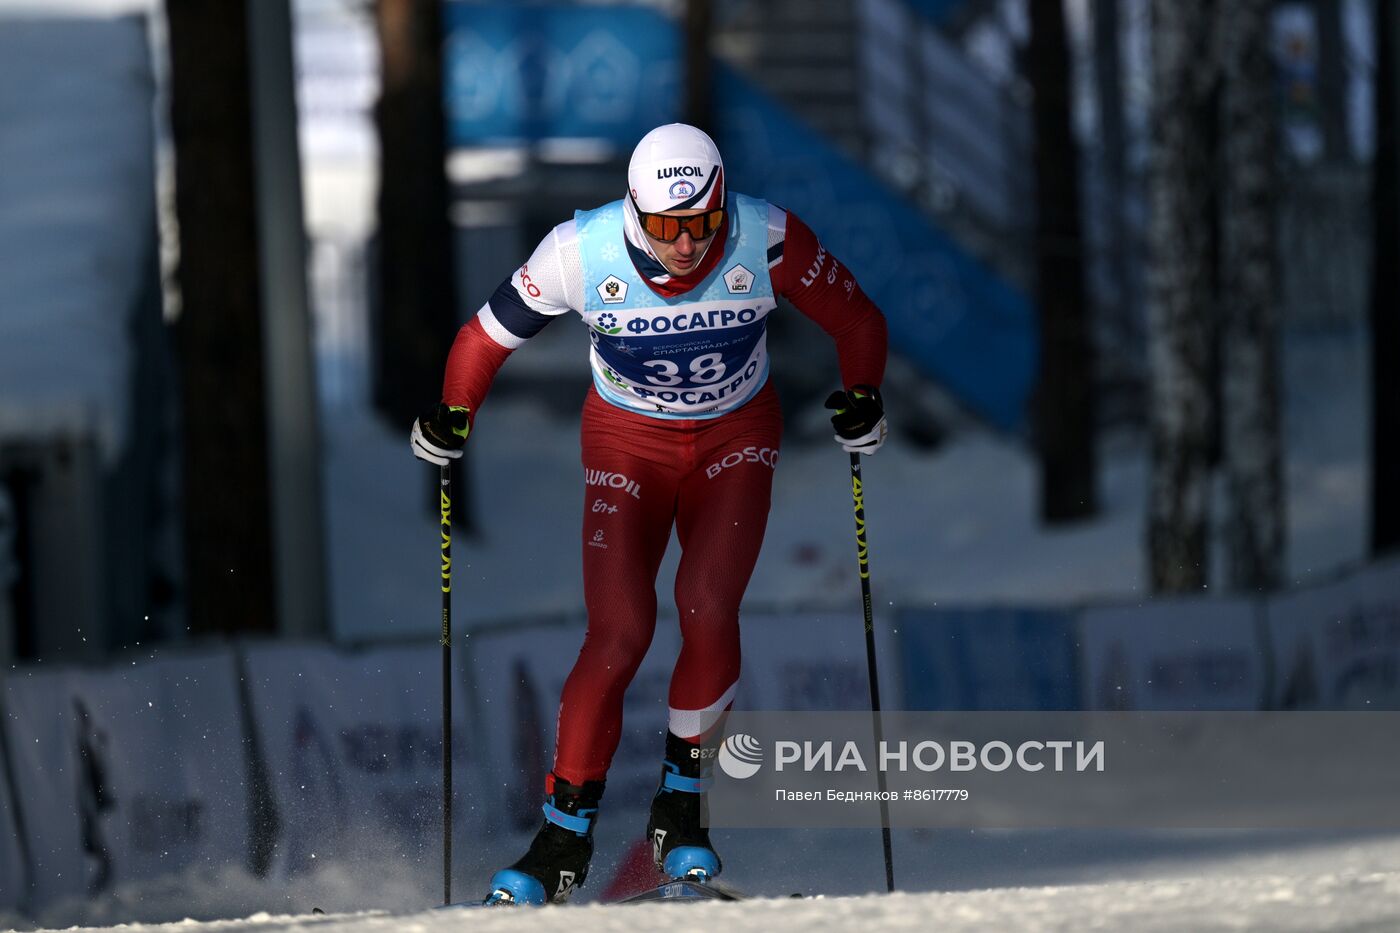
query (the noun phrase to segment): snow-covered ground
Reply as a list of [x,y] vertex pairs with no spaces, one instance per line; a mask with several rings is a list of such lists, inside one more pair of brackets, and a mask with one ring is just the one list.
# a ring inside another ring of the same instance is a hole
[[[1061,834],[1011,834],[986,846],[982,855],[1005,859],[1001,866],[987,861],[984,885],[959,890],[938,885],[940,860],[955,859],[958,848],[979,848],[963,835],[942,846],[896,843],[897,871],[903,871],[908,892],[829,894],[794,899],[768,888],[769,896],[739,904],[581,905],[517,911],[435,910],[405,902],[406,888],[390,876],[373,879],[333,868],[300,885],[298,907],[289,910],[274,884],[254,883],[235,874],[173,882],[145,893],[145,916],[237,916],[243,903],[268,905],[236,920],[103,924],[133,915],[131,905],[113,910],[106,921],[99,903],[60,922],[93,924],[81,929],[194,933],[292,931],[458,931],[558,930],[579,933],[640,929],[758,931],[765,933],[820,930],[1059,931],[1081,930],[1188,931],[1241,930],[1306,931],[1400,930],[1400,839],[1367,839],[1311,844],[1296,840],[1277,848],[1278,839],[1214,833],[1178,835],[1169,847],[1175,854],[1141,863],[1121,859],[1119,843],[1131,851],[1138,843],[1087,836],[1079,841],[1087,849],[1099,844],[1102,862],[1088,861],[1066,869],[1067,877],[1045,881],[1023,875],[1020,852],[1041,856],[1067,850]],[[867,892],[879,884],[878,842],[853,853],[876,858],[860,872]],[[310,915],[313,904],[373,904],[377,895],[381,906]],[[853,858],[852,849],[823,846],[827,860],[836,864]]]

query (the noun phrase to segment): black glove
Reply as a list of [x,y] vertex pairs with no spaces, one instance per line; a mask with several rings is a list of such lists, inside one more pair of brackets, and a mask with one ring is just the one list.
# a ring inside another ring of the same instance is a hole
[[887,425],[879,389],[866,385],[857,385],[846,391],[838,391],[831,394],[825,403],[825,407],[836,411],[831,420],[836,432],[834,438],[846,452],[872,454],[882,446],[887,434]]
[[415,421],[411,434],[411,445],[414,455],[420,459],[441,466],[447,465],[449,460],[460,458],[470,429],[469,408],[462,406],[450,406],[444,403],[439,403]]

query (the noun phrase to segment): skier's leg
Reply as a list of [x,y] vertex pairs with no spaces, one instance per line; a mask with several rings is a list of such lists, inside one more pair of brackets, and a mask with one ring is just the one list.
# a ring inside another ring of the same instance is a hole
[[681,482],[677,505],[677,532],[683,549],[675,590],[683,643],[672,677],[669,694],[670,718],[661,783],[653,802],[648,831],[657,864],[670,876],[692,874],[707,879],[719,873],[720,865],[703,824],[705,798],[725,715],[732,704],[740,669],[739,608],[760,550],[770,504],[772,479],[781,435],[781,416],[771,387],[743,409],[720,420],[701,437],[697,467]]
[[670,535],[675,497],[675,480],[667,471],[626,451],[596,443],[585,446],[584,462],[589,485],[585,486],[582,559],[588,627],[581,651],[565,683],[560,702],[554,773],[574,783],[604,779],[620,738],[623,697],[652,640],[656,622],[655,578]]
[[771,491],[781,437],[781,416],[775,391],[769,386],[747,405],[718,422],[705,438],[698,466],[681,481],[676,510],[677,536],[683,550],[674,586],[683,644],[673,672],[669,694],[671,732],[696,742],[715,730],[733,699],[740,669],[739,609],[762,545],[771,499]]
[[593,395],[585,407],[582,432],[585,475],[583,564],[588,627],[581,651],[565,683],[560,701],[554,768],[547,779],[543,824],[524,857],[493,876],[488,902],[539,902],[560,900],[585,881],[593,849],[592,832],[607,770],[620,738],[623,696],[652,639],[656,620],[655,578],[672,526],[678,469],[665,463],[668,450],[674,457],[674,446],[635,416],[617,411]]

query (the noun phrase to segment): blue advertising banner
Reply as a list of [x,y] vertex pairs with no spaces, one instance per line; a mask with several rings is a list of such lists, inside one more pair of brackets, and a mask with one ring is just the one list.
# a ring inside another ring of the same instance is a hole
[[1071,612],[1041,609],[992,608],[963,610],[913,609],[900,612],[898,627],[901,640],[905,710],[1016,710],[1041,711],[1078,709],[1075,621]]
[[594,8],[553,5],[452,3],[446,5],[446,93],[450,143],[455,146],[502,144],[549,138],[579,138],[610,141],[625,153],[652,127],[679,119],[681,42],[674,23],[653,10],[622,6]]

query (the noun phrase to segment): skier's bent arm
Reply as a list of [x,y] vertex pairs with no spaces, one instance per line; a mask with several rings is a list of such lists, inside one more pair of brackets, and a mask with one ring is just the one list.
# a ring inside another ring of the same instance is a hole
[[776,207],[770,213],[770,273],[775,293],[784,296],[825,331],[836,344],[844,389],[831,395],[826,405],[833,410],[834,439],[848,452],[873,453],[881,447],[888,431],[879,389],[884,374],[888,345],[888,330],[883,314],[861,289],[852,272],[823,248],[811,230],[796,216]]
[[582,306],[582,289],[574,224],[571,220],[554,228],[539,244],[527,262],[502,283],[469,323],[460,329],[449,354],[444,381],[443,402],[468,408],[473,419],[505,359],[559,315]]
[[459,456],[477,413],[496,375],[509,355],[561,314],[582,305],[581,279],[576,270],[579,265],[573,221],[557,226],[540,243],[528,261],[503,282],[472,319],[459,330],[451,348],[445,370],[442,401],[416,420],[411,434],[412,448],[418,458],[441,465]]
[[879,388],[883,379],[887,356],[888,334],[884,316],[858,285],[852,272],[821,246],[814,233],[795,214],[774,207],[770,213],[770,242],[777,241],[770,248],[770,273],[775,293],[788,299],[800,311],[819,325],[836,343],[843,384],[848,390],[860,384]]

